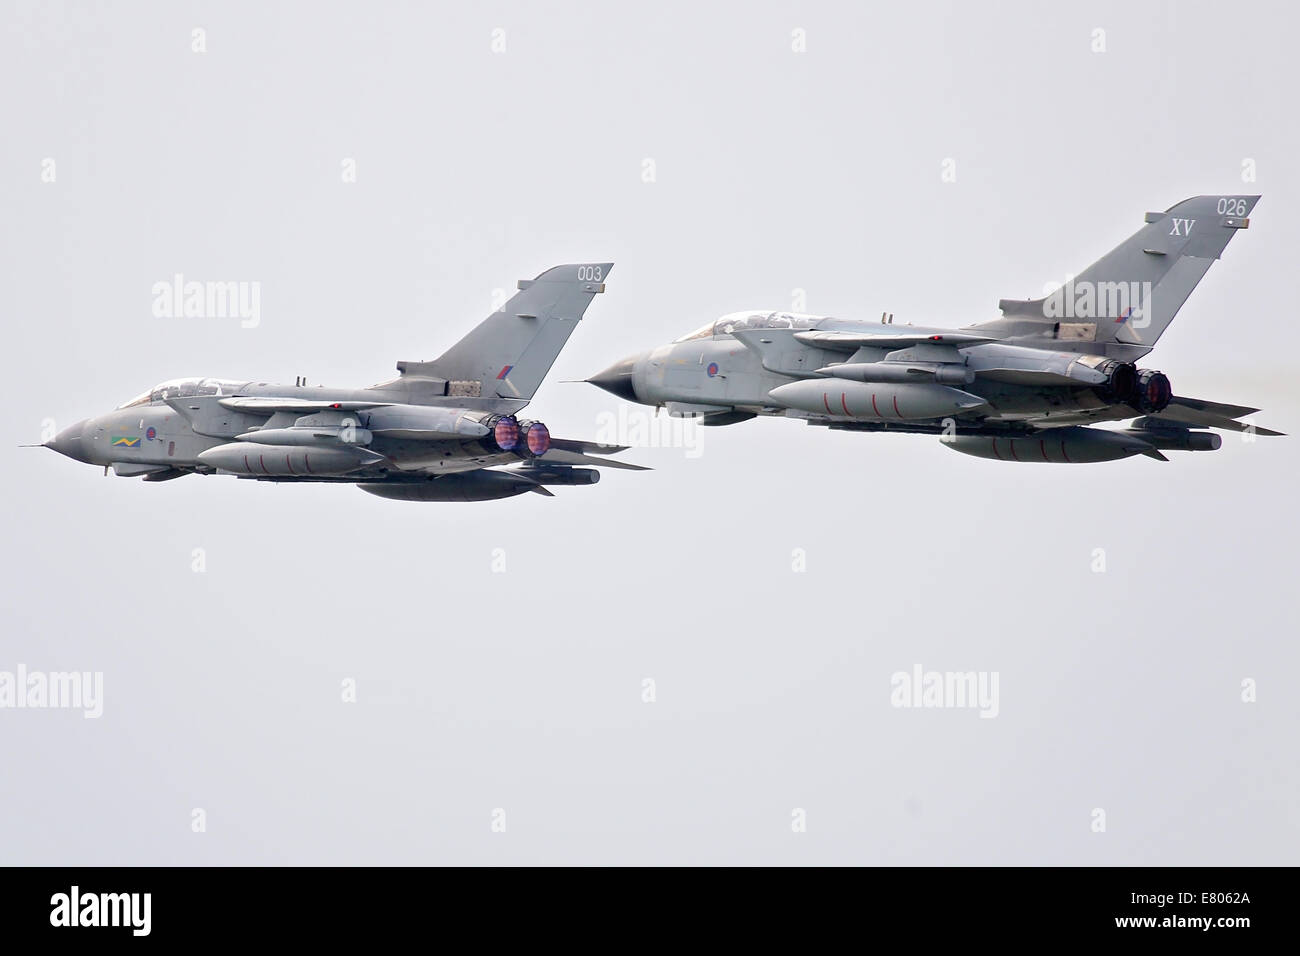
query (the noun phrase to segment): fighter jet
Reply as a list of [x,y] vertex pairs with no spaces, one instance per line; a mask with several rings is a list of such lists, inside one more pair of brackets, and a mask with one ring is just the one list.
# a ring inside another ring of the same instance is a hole
[[552,438],[544,423],[519,417],[608,276],[613,264],[562,264],[518,285],[519,292],[437,360],[397,362],[398,378],[363,389],[308,387],[301,378],[292,386],[214,378],[189,378],[165,382],[109,412],[68,427],[44,445],[70,458],[151,482],[198,474],[223,474],[263,481],[353,483],[371,495],[409,501],[481,501],[533,492],[550,496],[549,486],[594,484],[599,478],[598,466],[642,470],[637,466],[593,456],[590,452],[619,452],[625,447]]
[[[730,313],[668,344],[622,360],[587,381],[630,401],[666,408],[671,415],[697,417],[703,425],[728,425],[764,415],[792,417],[837,430],[936,434],[948,448],[964,454],[1010,462],[1096,463],[1143,455],[1165,461],[1164,451],[1217,451],[1222,439],[1212,429],[1281,434],[1239,420],[1259,409],[1177,396],[1164,372],[1138,366],[1236,232],[1247,227],[1258,196],[1196,196],[1159,213],[1147,213],[1141,230],[1043,299],[1000,301],[1001,317],[955,330],[896,323],[888,313],[875,322],[774,311]],[[1097,423],[1135,419],[1123,430],[1092,427]]]

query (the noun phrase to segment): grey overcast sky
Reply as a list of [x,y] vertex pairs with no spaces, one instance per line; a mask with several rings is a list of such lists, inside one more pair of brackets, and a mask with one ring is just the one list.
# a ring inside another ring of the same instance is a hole
[[[620,410],[635,425],[641,410],[574,380],[738,308],[788,309],[801,289],[811,313],[953,325],[995,317],[998,298],[1029,296],[1085,266],[1141,226],[1142,215],[1198,193],[1262,193],[1256,212],[1145,364],[1168,372],[1178,394],[1262,407],[1257,423],[1298,432],[1295,366],[1297,16],[1289,3],[208,3],[4,3],[0,43],[0,296],[8,398],[0,670],[103,672],[103,712],[0,709],[0,862],[14,864],[406,863],[1295,864],[1299,847],[1296,439],[1225,440],[1221,452],[1076,467],[1020,467],[956,455],[929,437],[843,435],[774,419],[707,431],[698,450],[655,446],[625,453],[656,471],[606,474],[598,486],[472,505],[385,502],[344,486],[286,487],[209,476],[145,486],[21,444],[184,374],[363,386],[391,377],[395,360],[433,358],[490,312],[494,292],[563,261],[617,264],[529,411],[561,437],[593,437]],[[174,276],[261,282],[261,323],[153,317],[151,286]],[[998,674],[999,713],[891,707],[891,675],[916,668]]]

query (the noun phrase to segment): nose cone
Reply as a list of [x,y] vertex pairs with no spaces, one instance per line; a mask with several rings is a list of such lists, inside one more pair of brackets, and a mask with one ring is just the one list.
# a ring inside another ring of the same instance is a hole
[[621,398],[633,402],[639,401],[634,388],[633,379],[636,364],[639,356],[635,356],[620,361],[585,381]]
[[84,463],[92,463],[83,435],[87,422],[83,420],[63,430],[51,440],[44,445],[65,456]]

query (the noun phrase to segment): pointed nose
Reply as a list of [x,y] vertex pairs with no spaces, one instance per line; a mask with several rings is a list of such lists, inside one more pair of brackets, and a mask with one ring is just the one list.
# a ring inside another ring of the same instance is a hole
[[83,437],[87,421],[83,420],[61,431],[52,439],[44,444],[48,447],[65,456],[84,463],[92,463],[88,454],[89,450]]
[[634,356],[620,361],[585,381],[628,401],[639,402],[633,380],[639,356]]

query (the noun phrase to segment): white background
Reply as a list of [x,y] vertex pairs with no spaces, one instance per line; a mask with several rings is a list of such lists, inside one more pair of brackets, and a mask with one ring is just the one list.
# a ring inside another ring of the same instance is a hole
[[[1258,423],[1295,432],[1296,17],[1284,4],[605,4],[5,3],[0,45],[0,251],[8,436],[0,455],[8,508],[0,573],[0,669],[103,671],[105,714],[0,710],[0,862],[17,864],[364,863],[1295,864],[1300,840],[1297,723],[1295,439],[1226,437],[1222,451],[1079,467],[1017,466],[959,456],[928,437],[846,435],[770,419],[707,432],[699,459],[672,448],[626,452],[655,472],[606,474],[600,485],[473,505],[392,503],[351,490],[193,477],[158,485],[109,477],[45,450],[16,447],[182,374],[362,386],[391,377],[396,359],[432,359],[490,312],[493,292],[563,261],[618,264],[529,411],[562,437],[590,437],[621,401],[590,386],[562,384],[740,308],[787,309],[800,288],[812,313],[954,325],[994,318],[999,297],[1035,297],[1139,229],[1143,214],[1197,194],[1264,194],[1248,231],[1237,236],[1145,364],[1168,372],[1179,394],[1262,407]],[[890,707],[890,674],[924,668],[999,672],[1000,715]],[[151,286],[179,271],[190,279],[261,281],[262,321],[153,318]],[[193,28],[206,29],[207,53],[191,52]],[[1240,701],[1246,678],[1258,681],[1258,703]],[[207,832],[191,832],[192,809],[206,810]],[[41,183],[43,159],[56,160],[57,182]]]

